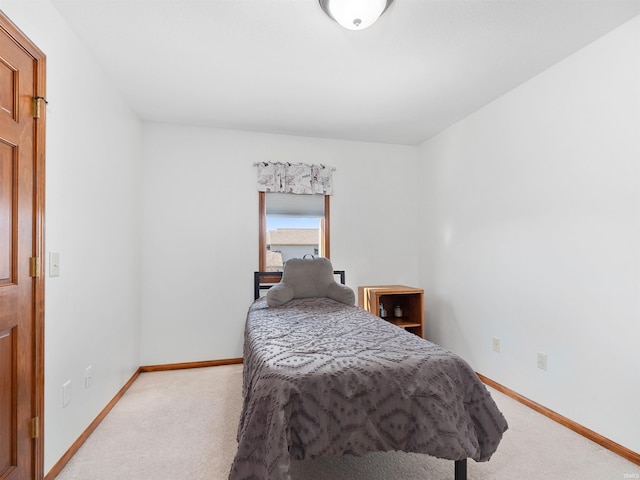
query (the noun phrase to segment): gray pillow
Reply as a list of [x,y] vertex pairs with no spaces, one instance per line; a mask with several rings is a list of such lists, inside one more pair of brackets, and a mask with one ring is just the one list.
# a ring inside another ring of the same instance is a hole
[[280,282],[269,289],[266,296],[268,306],[280,306],[295,298],[327,297],[342,303],[354,305],[355,301],[355,295],[352,289],[335,281],[331,262],[325,257],[309,259],[293,258],[288,260],[285,264],[282,278]]

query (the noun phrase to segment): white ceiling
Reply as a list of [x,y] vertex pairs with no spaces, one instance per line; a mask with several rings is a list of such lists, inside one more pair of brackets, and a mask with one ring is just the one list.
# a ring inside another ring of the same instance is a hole
[[348,31],[338,26],[321,10],[317,0],[51,0],[55,6],[114,81],[136,113],[144,120],[265,132],[413,145],[418,144],[640,13],[640,0],[396,0],[376,24],[363,31]]

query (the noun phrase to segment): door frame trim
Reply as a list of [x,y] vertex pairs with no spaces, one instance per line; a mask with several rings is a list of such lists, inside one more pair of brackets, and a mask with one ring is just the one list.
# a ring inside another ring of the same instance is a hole
[[[38,275],[33,277],[34,351],[33,366],[34,383],[32,395],[32,417],[39,417],[39,430],[34,441],[32,458],[34,478],[39,480],[44,478],[44,318],[44,305],[45,283],[44,271],[45,205],[45,144],[46,108],[40,108],[40,118],[34,120],[34,137],[33,141],[34,155],[34,193],[33,232],[34,238],[32,255],[41,259]],[[35,96],[46,98],[46,55],[0,10],[0,28],[9,36],[27,53],[33,58],[36,77],[34,88]]]

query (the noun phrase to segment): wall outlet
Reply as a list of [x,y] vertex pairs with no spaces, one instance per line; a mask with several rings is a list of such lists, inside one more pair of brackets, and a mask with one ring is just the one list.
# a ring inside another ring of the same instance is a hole
[[548,364],[547,359],[547,355],[546,353],[538,352],[537,355],[537,367],[542,370],[547,370],[547,366]]
[[501,344],[500,343],[500,339],[496,337],[493,337],[492,344],[493,351],[499,353],[500,351]]
[[87,389],[91,386],[93,381],[92,372],[92,366],[89,366],[85,369],[84,374],[84,383],[85,389]]
[[63,405],[61,406],[65,407],[70,403],[71,399],[71,381],[69,380],[62,385],[63,397]]

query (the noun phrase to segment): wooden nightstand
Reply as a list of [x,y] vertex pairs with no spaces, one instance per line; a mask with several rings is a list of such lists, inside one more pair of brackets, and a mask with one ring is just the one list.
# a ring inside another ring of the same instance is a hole
[[[424,309],[423,305],[424,297],[424,290],[416,288],[399,285],[381,285],[377,286],[358,286],[358,305],[362,308],[378,316],[380,315],[379,305],[382,304],[387,313],[386,320],[419,336],[424,338]],[[394,310],[396,306],[399,306],[402,312],[402,317],[394,317]]]

